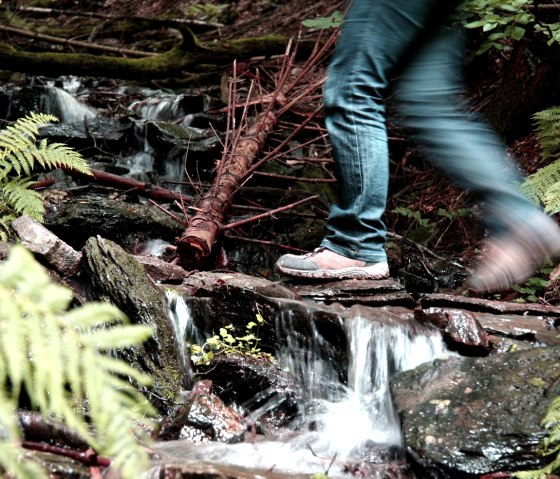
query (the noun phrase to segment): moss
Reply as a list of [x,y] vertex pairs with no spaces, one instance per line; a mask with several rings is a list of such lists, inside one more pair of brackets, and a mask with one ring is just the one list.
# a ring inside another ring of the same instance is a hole
[[126,58],[94,55],[89,53],[64,53],[20,51],[5,43],[0,43],[0,60],[6,69],[30,73],[57,76],[61,74],[69,74],[99,76],[128,79],[147,80],[172,76],[183,70],[197,71],[199,64],[229,65],[233,59],[266,54],[274,54],[282,52],[285,48],[286,39],[277,36],[232,40],[208,47],[201,45],[193,34],[187,31],[183,35],[183,42],[165,53],[143,58]]

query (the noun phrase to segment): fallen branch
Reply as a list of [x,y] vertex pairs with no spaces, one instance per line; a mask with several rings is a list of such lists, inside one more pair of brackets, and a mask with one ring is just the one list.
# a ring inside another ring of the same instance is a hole
[[218,28],[223,28],[224,24],[216,22],[211,22],[193,19],[172,18],[168,19],[151,18],[139,16],[128,16],[124,17],[97,12],[91,12],[71,10],[67,10],[52,8],[23,6],[19,5],[16,10],[20,12],[26,13],[43,14],[48,16],[57,15],[63,15],[67,17],[78,16],[92,18],[96,18],[109,21],[114,21],[124,19],[134,22],[146,22],[157,26],[176,27],[202,27],[207,29]]
[[0,63],[5,70],[34,74],[38,72],[46,76],[75,75],[141,80],[150,80],[173,77],[184,71],[198,72],[209,70],[208,66],[223,67],[231,63],[234,58],[245,59],[260,55],[270,55],[278,53],[285,47],[286,37],[273,36],[225,40],[208,46],[202,45],[190,30],[185,28],[180,31],[182,35],[182,41],[168,51],[151,56],[136,58],[127,58],[86,53],[31,52],[17,49],[9,43],[0,43]]
[[196,268],[203,264],[210,255],[217,237],[221,230],[225,215],[232,203],[233,194],[240,185],[239,182],[262,147],[265,140],[276,124],[277,118],[273,112],[266,111],[258,116],[252,126],[248,130],[244,139],[240,140],[231,155],[229,165],[222,175],[220,175],[214,187],[208,190],[197,205],[198,212],[190,219],[188,226],[179,239],[177,246],[179,262],[183,267]]
[[86,175],[74,170],[63,168],[65,172],[73,176],[91,180],[93,176],[98,183],[124,190],[128,193],[134,193],[155,200],[167,202],[181,201],[188,204],[192,203],[193,199],[179,192],[175,192],[149,183],[145,183],[131,178],[125,178],[121,176],[97,170],[91,170],[92,175]]
[[[328,52],[334,41],[330,39],[321,48],[318,40],[307,62],[302,68],[295,68],[296,51],[291,52],[291,43],[288,45],[273,93],[268,95],[259,90],[259,97],[267,100],[266,107],[253,121],[246,130],[231,128],[234,137],[230,139],[230,124],[235,126],[236,95],[235,88],[236,77],[235,66],[233,80],[230,84],[229,97],[228,126],[224,143],[224,150],[213,185],[203,196],[196,206],[197,212],[189,221],[188,226],[179,239],[177,245],[178,263],[188,269],[196,269],[203,265],[209,257],[220,233],[227,229],[274,214],[270,212],[229,225],[224,225],[225,219],[233,203],[233,198],[258,167],[278,154],[288,143],[295,133],[263,158],[256,162],[270,133],[274,131],[281,115],[294,106],[322,84],[322,78],[316,80],[313,70]],[[252,103],[251,92],[256,83],[252,83],[244,104],[240,124],[243,125],[246,118],[248,106]],[[319,107],[309,115],[295,131],[301,131],[319,111]],[[306,74],[313,78],[311,82],[306,84],[299,92],[295,89],[307,78]],[[291,205],[277,210],[281,211],[294,207]]]
[[20,36],[41,40],[49,43],[65,45],[73,47],[122,55],[125,56],[130,56],[147,57],[157,55],[157,53],[126,49],[126,48],[95,44],[93,43],[74,40],[44,34],[29,30],[14,27],[6,25],[0,25],[0,31],[6,32]]
[[111,460],[105,457],[97,455],[91,448],[85,451],[75,450],[64,447],[60,447],[38,442],[22,441],[22,447],[29,450],[45,452],[69,458],[81,463],[89,467],[109,467],[111,464]]

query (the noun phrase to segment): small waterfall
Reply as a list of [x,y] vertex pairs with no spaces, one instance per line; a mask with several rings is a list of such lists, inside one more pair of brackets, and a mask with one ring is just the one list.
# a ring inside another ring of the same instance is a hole
[[45,87],[45,92],[41,99],[41,111],[57,116],[61,122],[69,124],[82,122],[85,120],[91,119],[97,116],[96,110],[79,101],[63,89],[52,86]]
[[193,343],[203,344],[205,340],[203,336],[193,323],[191,311],[189,306],[181,295],[172,289],[167,289],[165,294],[169,308],[170,319],[174,329],[175,335],[185,356],[187,354],[188,346]]
[[308,393],[306,416],[298,429],[310,431],[295,440],[301,443],[312,445],[313,451],[342,460],[361,455],[363,448],[373,444],[384,447],[401,446],[400,424],[393,407],[389,386],[390,377],[397,372],[413,368],[420,364],[448,354],[439,333],[419,328],[415,323],[372,320],[360,315],[350,315],[344,323],[347,340],[348,364],[348,377],[346,383],[340,380],[336,360],[326,349],[325,340],[317,331],[317,326],[313,322],[309,329],[312,339],[307,347],[302,347],[300,334],[295,334],[291,320],[284,318],[283,330],[289,332],[286,344],[279,353],[281,364],[296,376]]
[[137,152],[127,157],[119,159],[116,165],[126,167],[129,171],[126,176],[132,177],[139,176],[141,177],[152,172],[154,168],[155,156],[155,151],[146,137],[146,130],[140,126],[137,125],[135,132],[136,139],[139,146]]
[[426,330],[419,333],[411,325],[379,323],[357,315],[346,322],[349,347],[348,399],[356,403],[368,415],[370,427],[365,433],[363,438],[390,445],[401,446],[401,435],[399,422],[394,410],[390,393],[389,382],[392,375],[398,372],[414,368],[420,364],[446,355],[447,351],[438,332]]
[[190,126],[192,119],[192,113],[203,111],[208,107],[206,100],[199,96],[195,95],[178,95],[158,93],[142,100],[135,101],[130,104],[129,109],[135,112],[141,118],[145,120],[150,120],[170,122],[186,127]]
[[[395,373],[448,354],[439,333],[422,327],[415,322],[392,319],[389,312],[387,318],[371,318],[357,310],[351,310],[345,318],[323,317],[310,306],[304,305],[299,309],[284,310],[276,319],[277,358],[282,368],[288,371],[303,391],[300,399],[301,417],[295,420],[291,427],[278,431],[276,436],[253,443],[230,444],[216,443],[189,445],[182,441],[173,441],[160,445],[161,450],[178,459],[188,457],[190,462],[197,460],[224,465],[248,467],[255,470],[282,472],[288,474],[311,474],[329,470],[328,476],[334,478],[351,478],[344,465],[363,462],[371,455],[381,454],[388,461],[399,456],[402,447],[399,421],[393,407],[389,386],[390,377]],[[178,338],[186,338],[187,342],[204,343],[204,336],[193,326],[188,306],[180,296],[173,293],[168,295]],[[260,415],[273,410],[281,405],[283,398],[272,395],[264,403],[258,398],[259,409],[251,411],[246,417],[247,425],[256,422]],[[383,463],[379,463],[377,471],[368,477],[384,478]],[[347,343],[333,344],[340,335],[343,342],[345,334]]]

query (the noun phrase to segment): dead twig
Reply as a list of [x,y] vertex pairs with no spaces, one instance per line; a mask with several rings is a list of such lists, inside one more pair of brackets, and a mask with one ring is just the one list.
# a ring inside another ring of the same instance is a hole
[[76,450],[63,447],[55,446],[39,442],[26,441],[22,441],[21,445],[25,449],[51,453],[60,456],[67,457],[90,467],[109,467],[111,464],[111,459],[98,455],[91,449],[84,451]]
[[303,249],[299,248],[273,242],[274,241],[263,240],[235,235],[230,234],[229,232],[225,232],[225,236],[229,239],[259,244],[289,251],[300,253],[307,253],[310,251]]
[[318,195],[314,195],[291,204],[268,211],[260,215],[258,215],[242,220],[222,226],[222,230],[232,229],[233,228],[268,217],[272,216],[277,213],[285,211],[296,207],[307,202],[320,198]]

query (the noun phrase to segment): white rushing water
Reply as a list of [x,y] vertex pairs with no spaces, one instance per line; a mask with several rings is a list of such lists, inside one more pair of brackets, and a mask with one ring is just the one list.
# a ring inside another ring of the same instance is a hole
[[45,87],[45,92],[41,99],[40,109],[45,113],[51,113],[58,117],[61,122],[69,124],[82,122],[89,119],[96,117],[97,113],[95,109],[81,102],[66,91],[60,88],[52,86]]
[[[345,320],[344,327],[347,338],[348,365],[338,364],[336,346],[333,350],[334,356],[328,352],[329,346],[318,330],[316,322],[309,320],[304,333],[297,327],[290,311],[286,311],[277,321],[276,328],[278,337],[284,336],[276,355],[281,367],[288,371],[303,388],[304,392],[301,402],[302,417],[294,423],[294,429],[283,432],[276,438],[260,442],[231,445],[216,443],[198,445],[185,451],[179,444],[169,445],[167,450],[193,460],[215,461],[220,464],[249,467],[293,474],[311,474],[323,471],[331,467],[329,477],[344,477],[343,461],[359,459],[362,451],[373,444],[384,450],[401,446],[401,434],[399,422],[393,407],[389,386],[390,377],[395,373],[416,367],[420,364],[448,354],[439,332],[418,328],[412,323],[373,320],[358,314]],[[191,321],[187,304],[176,296],[173,300],[179,338],[197,333],[187,324]],[[258,410],[251,412],[246,418],[248,424],[254,423],[260,416],[281,405],[283,398],[273,397]],[[340,379],[340,372],[346,365],[348,369],[347,382]],[[330,464],[335,457],[337,465]]]
[[[280,362],[296,375],[308,392],[310,403],[314,403],[313,412],[304,420],[304,428],[315,429],[302,439],[313,446],[313,450],[343,460],[351,456],[368,443],[387,446],[401,446],[401,433],[399,421],[394,410],[389,385],[390,377],[397,372],[414,368],[420,364],[448,354],[440,334],[434,331],[415,328],[404,322],[392,322],[382,323],[358,315],[345,319],[345,330],[347,335],[348,377],[346,384],[341,383],[337,365],[316,353],[325,347],[322,338],[315,337],[313,346],[302,353],[288,339],[288,346],[279,352]],[[317,332],[314,327],[310,329],[316,336]]]

